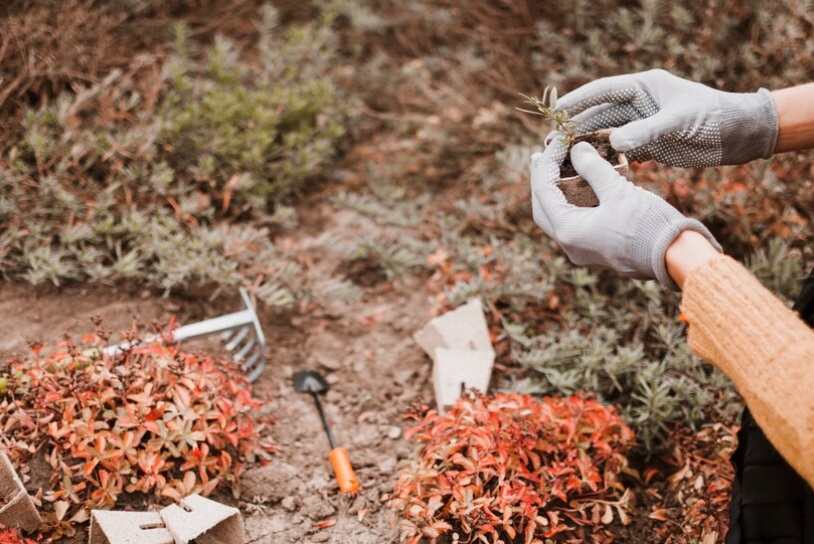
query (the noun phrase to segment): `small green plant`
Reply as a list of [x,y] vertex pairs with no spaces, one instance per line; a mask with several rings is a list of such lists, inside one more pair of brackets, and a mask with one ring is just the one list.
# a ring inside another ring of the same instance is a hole
[[576,125],[571,119],[569,114],[565,111],[555,111],[558,98],[558,93],[556,87],[547,86],[544,90],[541,98],[538,98],[521,94],[527,103],[537,108],[537,112],[521,108],[516,109],[522,112],[541,116],[553,123],[556,130],[563,134],[563,138],[566,144],[570,144],[576,134]]
[[536,398],[515,393],[499,393],[489,396],[470,391],[445,415],[421,406],[407,416],[417,420],[417,425],[406,433],[421,444],[418,456],[400,476],[389,504],[401,517],[402,534],[410,544],[446,535],[459,542],[522,542],[536,544],[555,540],[584,541],[586,535],[618,520],[627,525],[630,494],[618,478],[628,467],[626,452],[634,443],[634,435],[613,408],[581,396]]
[[0,150],[0,278],[59,285],[69,281],[115,282],[127,278],[167,292],[195,285],[255,284],[255,292],[267,305],[286,306],[309,299],[318,286],[302,281],[296,254],[286,258],[269,235],[269,227],[290,224],[291,209],[283,204],[316,180],[337,154],[350,109],[339,81],[337,36],[332,27],[332,14],[302,25],[279,27],[275,10],[267,5],[258,24],[257,62],[243,63],[240,51],[225,38],[217,38],[211,47],[202,47],[189,38],[183,24],[176,27],[175,54],[147,79],[114,70],[100,83],[76,89],[25,113],[19,133]]

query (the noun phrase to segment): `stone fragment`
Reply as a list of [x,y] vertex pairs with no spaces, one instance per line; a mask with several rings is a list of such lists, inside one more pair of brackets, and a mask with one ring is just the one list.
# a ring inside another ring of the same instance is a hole
[[240,477],[240,498],[251,501],[257,497],[261,497],[273,502],[281,500],[297,491],[299,472],[297,468],[289,464],[277,460],[266,466],[254,468],[247,471]]
[[334,514],[336,510],[333,505],[326,501],[322,497],[315,495],[311,495],[303,499],[299,510],[301,513],[315,521],[321,520]]

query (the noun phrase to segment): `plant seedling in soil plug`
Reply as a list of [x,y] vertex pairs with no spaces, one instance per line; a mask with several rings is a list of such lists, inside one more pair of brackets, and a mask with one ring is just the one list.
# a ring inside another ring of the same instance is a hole
[[569,150],[561,166],[559,185],[568,202],[581,207],[594,207],[599,205],[599,200],[589,184],[575,171],[570,158],[570,148],[580,142],[585,141],[591,144],[605,160],[611,163],[620,175],[626,176],[628,171],[628,161],[624,154],[613,149],[609,140],[610,130],[608,129],[577,135],[577,127],[566,111],[555,111],[558,96],[556,87],[546,87],[541,98],[531,97],[522,94],[526,102],[536,107],[537,111],[516,108],[520,111],[541,116],[553,123],[556,130],[562,134],[564,142],[568,145]]
[[329,456],[341,492],[355,493],[359,492],[359,485],[354,473],[347,451],[343,447],[338,447],[336,441],[326,417],[319,395],[328,391],[329,385],[321,375],[314,371],[299,371],[294,374],[294,385],[297,392],[311,394],[314,400],[324,429],[328,437],[331,449]]

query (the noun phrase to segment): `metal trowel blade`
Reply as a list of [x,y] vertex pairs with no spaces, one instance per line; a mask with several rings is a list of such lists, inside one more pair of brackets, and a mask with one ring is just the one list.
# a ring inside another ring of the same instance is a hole
[[295,391],[302,393],[324,393],[329,389],[329,385],[321,375],[314,371],[298,371],[293,376]]

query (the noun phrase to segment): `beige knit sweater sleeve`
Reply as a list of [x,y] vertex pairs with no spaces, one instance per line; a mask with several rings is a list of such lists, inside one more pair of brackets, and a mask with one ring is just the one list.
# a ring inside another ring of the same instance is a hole
[[814,332],[796,314],[765,288],[741,265],[729,257],[720,256],[691,271],[685,283],[681,307],[689,323],[689,343],[694,352],[713,363],[732,379],[760,427],[775,447],[810,485],[814,486]]

